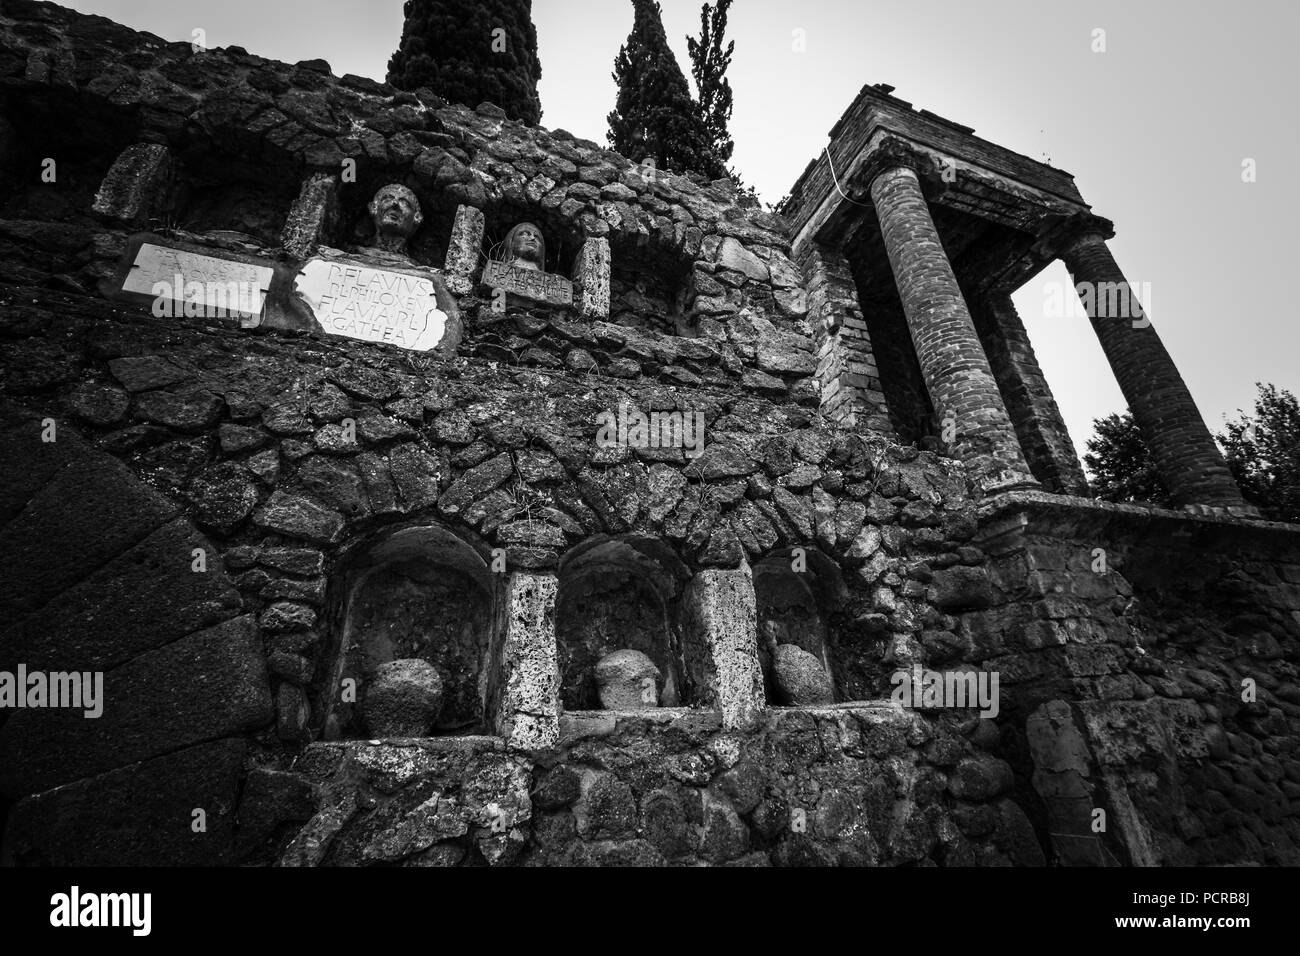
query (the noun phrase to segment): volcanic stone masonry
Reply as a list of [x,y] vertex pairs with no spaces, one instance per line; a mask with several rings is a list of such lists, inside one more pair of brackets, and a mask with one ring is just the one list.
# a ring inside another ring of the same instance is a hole
[[[1300,534],[1246,507],[1149,318],[1094,307],[1090,319],[1181,511],[1095,502],[1009,294],[1059,257],[1082,283],[1124,282],[1104,243],[1112,233],[1061,172],[1005,150],[876,86],[862,89],[778,214],[761,210],[733,185],[657,170],[573,136],[331,70],[323,61],[280,64],[235,48],[200,51],[53,5],[11,0],[0,24],[0,674],[103,674],[102,716],[0,696],[0,859],[4,864],[477,865],[1118,865],[1300,863]],[[997,689],[996,700],[897,698],[913,673]],[[612,420],[625,441],[596,440]]]

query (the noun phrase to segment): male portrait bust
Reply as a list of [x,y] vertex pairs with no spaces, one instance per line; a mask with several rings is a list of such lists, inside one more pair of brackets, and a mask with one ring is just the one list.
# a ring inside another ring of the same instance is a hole
[[373,223],[375,235],[371,247],[388,253],[409,256],[409,239],[424,221],[417,196],[408,188],[399,184],[391,184],[382,187],[377,191],[367,207]]

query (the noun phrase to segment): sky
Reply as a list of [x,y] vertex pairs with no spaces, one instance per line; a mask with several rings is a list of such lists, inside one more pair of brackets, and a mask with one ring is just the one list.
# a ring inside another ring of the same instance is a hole
[[[977,135],[1071,173],[1094,211],[1117,223],[1111,248],[1178,367],[1213,432],[1253,404],[1258,380],[1300,393],[1300,333],[1287,283],[1300,269],[1294,221],[1300,210],[1300,131],[1293,108],[1300,75],[1293,43],[1300,30],[1300,2],[1281,0],[734,0],[727,32],[736,49],[728,75],[735,95],[733,168],[769,203],[776,203],[828,141],[828,132],[863,85],[884,82],[897,87],[894,95],[975,129]],[[402,28],[402,0],[64,0],[66,5],[174,40],[188,40],[201,27],[209,47],[236,45],[280,61],[325,58],[335,71],[382,79]],[[532,0],[541,62],[542,123],[603,144],[615,95],[611,64],[633,23],[630,0]],[[1013,297],[1080,455],[1095,418],[1125,409],[1122,397],[1086,318],[1053,314],[1051,284],[1071,282],[1063,267],[1055,263]],[[690,73],[685,36],[698,33],[701,0],[661,0],[665,29],[684,72]],[[1242,182],[1245,160],[1254,160],[1255,182]]]

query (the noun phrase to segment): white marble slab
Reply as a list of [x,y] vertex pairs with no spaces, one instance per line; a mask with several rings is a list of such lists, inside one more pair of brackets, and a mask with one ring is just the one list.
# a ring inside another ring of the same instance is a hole
[[260,316],[273,275],[273,268],[149,243],[142,243],[123,283],[122,290],[152,296],[155,300],[155,315],[237,316],[246,320]]
[[430,279],[416,275],[362,266],[351,262],[314,258],[305,264],[295,281],[295,290],[311,310],[325,332],[366,341],[391,344],[413,351],[429,351],[440,343],[447,329],[447,315],[438,308],[434,284]]

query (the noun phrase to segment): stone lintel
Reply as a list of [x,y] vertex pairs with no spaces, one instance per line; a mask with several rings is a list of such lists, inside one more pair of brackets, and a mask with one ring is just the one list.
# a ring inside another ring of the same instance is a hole
[[885,169],[901,167],[911,168],[922,182],[929,201],[1036,235],[1050,225],[1089,214],[1083,202],[1047,191],[984,165],[976,148],[946,150],[882,124],[873,129],[857,156],[843,168],[836,167],[835,176],[840,188],[833,186],[793,239],[796,249],[813,239],[834,243],[860,218],[863,207],[873,205],[869,189],[871,181]]

